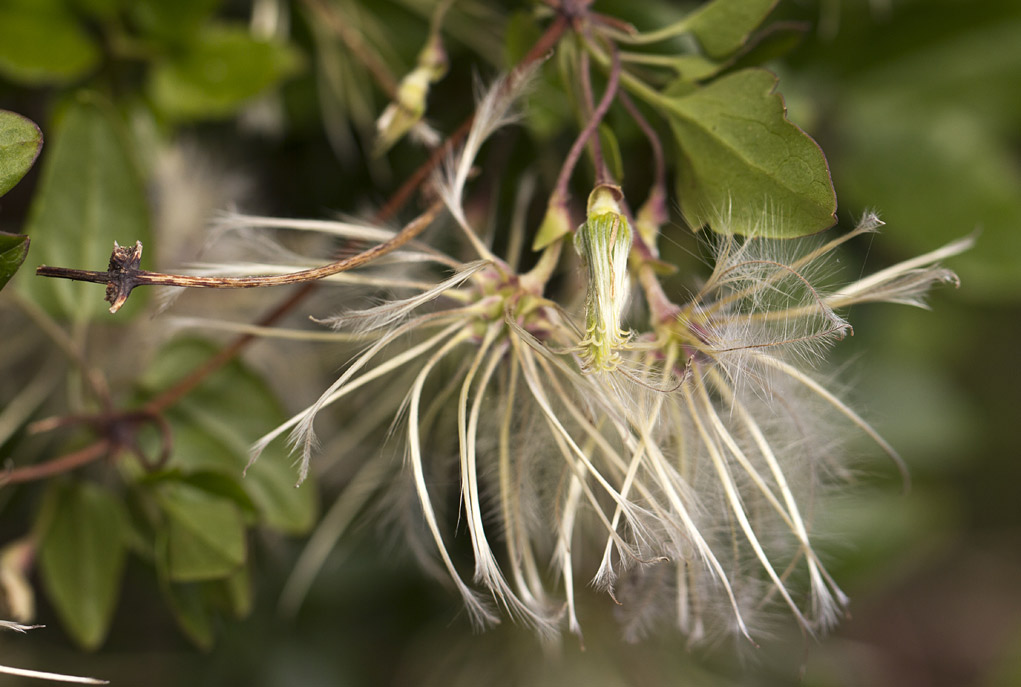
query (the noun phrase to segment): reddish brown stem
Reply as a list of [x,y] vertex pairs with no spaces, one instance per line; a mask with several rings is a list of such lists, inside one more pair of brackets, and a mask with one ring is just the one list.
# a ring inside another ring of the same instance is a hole
[[[567,189],[570,178],[585,146],[593,136],[617,93],[620,73],[620,66],[619,57],[615,48],[612,53],[612,64],[608,79],[607,87],[599,104],[593,112],[585,127],[575,141],[567,156],[561,169],[551,197],[558,202],[566,202],[568,195]],[[597,169],[597,177],[601,175]]]
[[[654,176],[653,189],[650,193],[650,198],[655,194],[656,198],[665,201],[666,195],[666,172],[665,157],[662,144],[654,128],[642,114],[635,103],[626,92],[622,90],[619,95],[621,102],[629,114],[646,137],[652,150],[654,163]],[[662,222],[666,220],[665,214],[661,218]]]
[[73,470],[96,460],[108,454],[114,443],[105,437],[77,451],[46,462],[11,470],[0,476],[0,486],[35,481]]

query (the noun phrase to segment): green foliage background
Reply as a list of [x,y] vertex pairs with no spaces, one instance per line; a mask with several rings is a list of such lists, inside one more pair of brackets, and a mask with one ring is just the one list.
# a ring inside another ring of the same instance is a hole
[[[879,305],[849,313],[856,335],[836,350],[853,364],[856,401],[911,466],[914,488],[901,496],[882,462],[866,465],[863,491],[830,512],[834,574],[853,598],[851,619],[818,643],[777,630],[780,638],[751,653],[753,668],[735,664],[731,650],[688,653],[670,633],[635,646],[621,643],[612,624],[590,626],[584,652],[571,637],[552,653],[518,627],[472,635],[455,598],[427,577],[383,530],[366,521],[333,552],[296,619],[276,612],[281,588],[315,514],[318,488],[328,497],[349,474],[295,491],[287,456],[265,456],[240,485],[224,478],[245,467],[248,442],[284,417],[280,405],[294,401],[272,379],[274,349],[214,376],[169,416],[183,460],[136,480],[127,496],[108,484],[54,483],[45,492],[0,490],[0,543],[22,535],[33,526],[57,533],[39,553],[38,579],[54,598],[39,607],[39,620],[51,627],[26,637],[0,636],[0,659],[7,664],[101,676],[119,684],[376,685],[380,684],[789,685],[842,685],[1011,685],[1021,683],[1021,510],[1017,506],[1021,375],[1015,362],[1021,309],[1021,10],[1014,1],[892,0],[885,2],[822,0],[817,3],[780,2],[770,16],[781,24],[757,49],[785,54],[771,62],[792,121],[813,136],[826,153],[845,228],[867,208],[876,208],[888,225],[880,236],[853,244],[844,259],[848,276],[893,263],[979,229],[978,246],[953,262],[963,287],[933,294],[933,313]],[[15,286],[51,314],[98,336],[97,364],[117,369],[133,394],[155,393],[210,350],[208,343],[185,341],[160,351],[121,333],[145,305],[109,318],[93,285],[36,281],[31,269],[41,263],[101,269],[112,241],[142,240],[169,269],[182,253],[173,236],[151,236],[155,152],[185,141],[204,150],[221,170],[242,172],[257,211],[303,218],[376,206],[425,158],[421,150],[403,141],[384,159],[364,159],[373,119],[386,103],[303,4],[292,6],[292,37],[255,39],[246,24],[251,8],[241,1],[4,0],[0,5],[0,106],[38,122],[46,137],[41,162],[0,201],[0,230],[32,237],[31,252]],[[493,75],[530,44],[529,7],[499,8],[463,1],[447,22],[451,71],[431,95],[428,117],[448,132],[470,111],[472,69]],[[384,58],[395,68],[412,66],[428,20],[429,2],[381,2],[362,29],[386,36]],[[540,143],[561,141],[564,115],[542,81],[526,121],[537,143],[504,152],[509,180],[542,157]],[[700,137],[694,123],[718,101],[679,89],[671,95],[676,136],[723,160],[718,136]],[[26,336],[0,293],[0,363],[27,360],[63,366]],[[695,192],[683,193],[664,257],[694,270],[695,240],[678,223],[702,220]],[[595,9],[652,28],[680,15],[673,2],[604,2]],[[88,159],[90,195],[37,199],[74,156]],[[51,455],[69,447],[25,437],[23,429],[4,436],[0,456]],[[637,134],[610,121],[631,181],[643,178]],[[104,566],[88,593],[70,593],[59,571],[98,561]],[[5,371],[0,393],[3,403],[31,384],[58,385],[19,369]],[[82,626],[64,622],[67,635],[99,652],[82,655],[57,627],[77,603]],[[75,530],[84,512],[105,522],[103,538]],[[763,72],[743,72],[712,82],[722,90],[735,78],[770,80]],[[709,61],[678,64],[678,73],[723,69]],[[301,350],[328,373],[339,358]],[[152,510],[151,531],[137,528],[137,510]],[[260,304],[240,297],[231,307],[255,314]],[[833,210],[820,200],[807,211],[824,218]],[[810,27],[791,50],[794,22]],[[132,333],[160,325],[135,318]],[[711,59],[729,47],[704,45]]]

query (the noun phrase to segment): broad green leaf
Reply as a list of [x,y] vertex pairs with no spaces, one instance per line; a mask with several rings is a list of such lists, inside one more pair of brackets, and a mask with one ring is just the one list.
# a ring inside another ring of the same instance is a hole
[[155,65],[150,76],[149,93],[158,110],[170,119],[183,120],[229,117],[248,101],[265,92],[298,70],[302,59],[290,44],[255,39],[245,28],[220,26],[206,29],[179,55]]
[[250,613],[252,602],[252,588],[250,571],[248,565],[241,565],[228,575],[214,580],[194,582],[173,582],[170,577],[166,531],[158,537],[156,548],[156,561],[157,575],[168,606],[182,632],[200,648],[209,650],[215,642],[215,627],[218,611],[226,611],[236,618],[243,618]]
[[[40,264],[101,271],[106,269],[114,242],[130,245],[139,240],[149,247],[149,211],[142,181],[119,117],[105,101],[93,94],[81,94],[68,107],[43,158],[41,180],[33,202],[26,232],[34,239],[33,267]],[[106,311],[103,285],[37,277],[33,274],[23,282],[33,297],[56,316],[85,322]],[[134,295],[117,317],[122,318],[140,310],[142,292]]]
[[92,483],[55,485],[46,496],[51,505],[46,508],[48,522],[40,543],[39,560],[41,577],[48,595],[69,633],[83,647],[93,649],[99,646],[105,637],[114,611],[124,565],[126,550],[123,538],[126,524],[122,505],[112,493]]
[[20,115],[0,109],[0,196],[8,192],[28,171],[34,163],[42,147],[42,133],[32,121]]
[[764,20],[776,4],[777,0],[714,0],[702,6],[685,21],[689,30],[699,42],[708,56],[717,59],[726,57],[734,53],[743,45],[750,35]]
[[58,6],[49,7],[42,3],[37,6],[17,3],[5,4],[0,9],[0,74],[12,80],[31,85],[66,83],[85,75],[95,67],[100,57],[100,52],[86,31],[76,22],[75,18]]
[[682,96],[662,99],[682,153],[678,174],[678,191],[684,218],[694,230],[708,223],[716,230],[783,238],[815,233],[835,223],[836,199],[825,157],[816,142],[786,118],[782,96],[773,92],[777,79],[772,73],[756,68],[733,73]]
[[218,582],[226,599],[231,612],[238,619],[246,617],[251,613],[253,602],[253,594],[251,572],[249,566],[242,566],[226,579]]
[[672,98],[678,98],[687,96],[698,91],[699,85],[688,79],[682,78],[678,78],[668,83],[662,90],[662,95]]
[[232,502],[245,515],[256,515],[258,510],[251,498],[237,479],[220,472],[196,472],[177,476],[180,481],[215,496],[221,497]]
[[30,242],[28,236],[17,235],[0,232],[0,289],[2,289],[23,263],[28,252]]
[[668,66],[676,72],[680,80],[692,82],[706,80],[724,69],[727,63],[709,59],[701,55],[694,54],[675,55],[663,66]]
[[207,650],[213,647],[215,638],[213,610],[207,600],[204,588],[207,583],[198,583],[180,584],[164,583],[164,592],[169,606],[179,627],[185,635],[201,649]]
[[215,642],[215,630],[217,618],[224,611],[238,619],[246,617],[251,612],[252,600],[251,576],[248,567],[243,566],[228,577],[212,581],[189,583],[170,583],[164,580],[163,588],[169,606],[181,630],[199,647],[207,650],[212,648]]
[[211,16],[221,0],[175,0],[171,2],[164,0],[133,0],[128,6],[128,10],[134,23],[141,31],[168,41],[177,42],[190,39]]
[[[292,459],[282,441],[273,445],[245,472],[251,443],[286,419],[266,383],[239,361],[233,361],[209,377],[165,414],[174,431],[174,452],[170,464],[186,473],[215,472],[237,481],[256,507],[261,521],[273,528],[288,533],[303,533],[313,525],[317,508],[316,485],[311,481],[296,489],[294,485],[297,478]],[[166,388],[213,355],[218,348],[209,343],[192,339],[173,342],[162,350],[142,380],[142,387],[150,394]]]
[[738,55],[727,65],[727,69],[732,71],[757,66],[784,56],[796,48],[804,40],[806,33],[812,28],[810,24],[798,22],[778,22],[769,25],[762,31],[753,36]]
[[244,563],[246,556],[245,528],[240,512],[234,502],[181,482],[164,482],[157,487],[156,497],[167,517],[167,567],[169,579],[175,582],[189,582],[216,579],[228,576]]

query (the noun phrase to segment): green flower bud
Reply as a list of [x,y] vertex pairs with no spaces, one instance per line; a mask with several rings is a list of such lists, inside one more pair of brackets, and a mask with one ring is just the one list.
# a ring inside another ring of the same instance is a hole
[[395,100],[389,104],[377,121],[377,134],[376,151],[378,155],[384,153],[422,120],[426,110],[426,101],[431,85],[439,81],[447,72],[448,60],[438,34],[434,34],[419,54],[416,68],[402,79],[397,88]]
[[591,370],[606,371],[614,369],[620,361],[618,350],[628,342],[631,334],[620,327],[620,320],[629,294],[628,259],[632,243],[632,231],[620,208],[621,191],[617,186],[602,184],[594,189],[588,200],[587,221],[575,232],[575,247],[586,263],[588,274],[588,288],[586,304],[586,337],[580,342],[585,367]]

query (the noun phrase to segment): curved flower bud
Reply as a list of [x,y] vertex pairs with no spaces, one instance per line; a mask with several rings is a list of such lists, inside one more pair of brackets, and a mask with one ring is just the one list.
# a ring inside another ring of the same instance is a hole
[[432,35],[418,56],[416,68],[400,81],[394,101],[389,104],[377,121],[377,154],[384,153],[413,128],[421,122],[426,110],[426,101],[431,85],[437,82],[446,74],[448,63],[447,57],[438,33]]
[[619,202],[623,196],[618,186],[600,183],[589,196],[586,222],[575,232],[575,245],[586,264],[588,272],[588,287],[586,303],[586,336],[580,343],[585,367],[590,370],[606,371],[614,369],[621,360],[617,350],[627,343],[631,334],[621,328],[620,320],[629,295],[628,258],[632,243],[632,231],[626,218],[622,213]]

